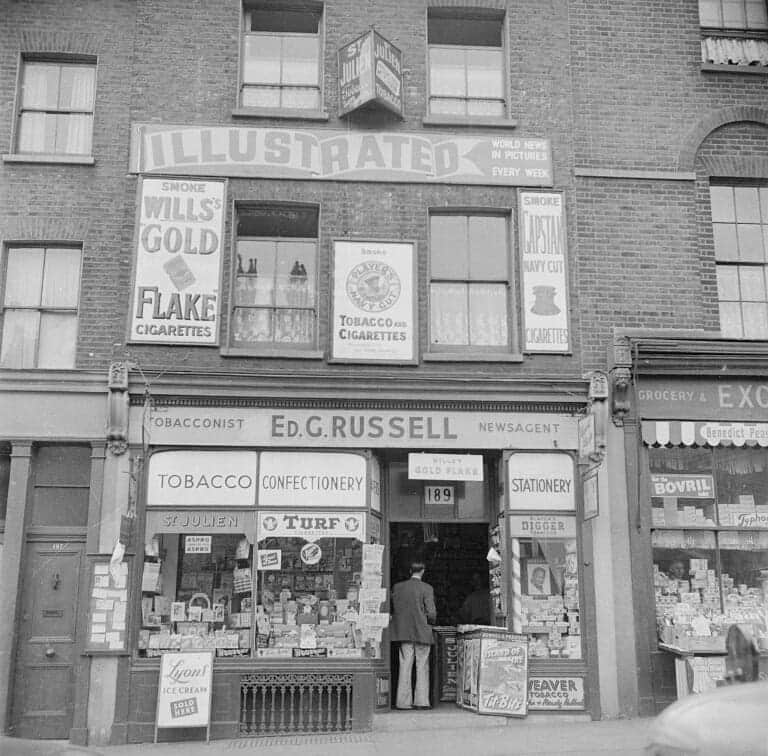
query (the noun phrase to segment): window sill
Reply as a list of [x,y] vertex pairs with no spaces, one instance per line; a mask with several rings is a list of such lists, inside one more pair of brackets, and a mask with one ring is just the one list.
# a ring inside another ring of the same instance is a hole
[[768,76],[768,66],[759,65],[725,64],[701,63],[701,72],[731,73],[738,74],[747,74]]
[[239,347],[223,347],[219,353],[224,357],[236,357],[259,358],[268,359],[272,358],[312,360],[320,360],[324,358],[324,352],[316,350],[305,350],[282,348],[279,347],[256,350]]
[[95,165],[95,159],[91,156],[58,155],[56,154],[7,154],[2,156],[2,161],[8,163],[37,163],[60,164],[87,165]]
[[492,362],[515,363],[522,363],[524,359],[523,355],[519,353],[487,353],[477,352],[473,353],[465,352],[429,352],[422,355],[423,362]]
[[330,119],[328,112],[317,110],[295,110],[276,108],[261,108],[239,107],[232,110],[232,118],[272,118],[315,121],[322,121],[326,122]]
[[504,118],[488,117],[442,116],[427,115],[422,118],[422,125],[427,126],[457,126],[497,128],[501,127],[506,128],[514,128],[518,125],[515,120]]

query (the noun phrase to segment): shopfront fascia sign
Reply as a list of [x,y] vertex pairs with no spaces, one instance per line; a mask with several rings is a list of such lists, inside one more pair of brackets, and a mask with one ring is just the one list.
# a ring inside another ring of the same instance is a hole
[[254,177],[311,180],[466,184],[550,187],[553,183],[551,145],[548,139],[522,137],[510,134],[493,135],[457,135],[430,133],[347,131],[226,126],[206,127],[190,125],[133,124],[130,169],[139,174],[172,174],[188,176]]
[[367,460],[362,454],[309,452],[265,452],[260,453],[258,504],[263,507],[287,507],[293,509],[307,507],[365,507],[367,503]]
[[402,55],[400,50],[375,31],[371,30],[359,38],[341,48],[338,53],[340,115],[344,115],[366,105],[375,104],[391,111],[402,117],[403,113],[403,94]]
[[333,331],[331,347],[331,360],[343,362],[413,364],[417,362],[416,347],[417,341],[414,287],[415,275],[415,245],[410,242],[356,241],[335,240],[334,245],[333,268]]
[[139,343],[214,346],[218,344],[220,307],[219,300],[222,255],[225,185],[223,181],[194,181],[163,178],[142,178],[139,183],[133,293],[130,320],[129,342]]
[[[152,408],[146,427],[146,436],[151,444],[262,447],[291,446],[295,447],[372,448],[488,449],[577,449],[577,418],[571,415],[538,413],[371,411],[360,411],[221,407],[215,408],[169,406]],[[132,443],[142,443],[143,407],[131,408],[130,436]]]
[[146,538],[149,543],[153,536],[164,533],[214,534],[240,534],[245,536],[251,543],[255,537],[256,514],[255,510],[221,509],[217,510],[185,509],[164,510],[158,509],[148,509],[146,515]]
[[483,481],[483,455],[458,455],[409,453],[408,458],[408,478],[412,480],[434,480]]
[[509,456],[507,468],[508,507],[513,510],[575,510],[574,462],[569,455],[560,453],[516,453]]
[[698,380],[694,378],[660,380],[640,378],[637,387],[638,409],[641,417],[651,418],[692,420],[768,422],[768,381],[710,380]]
[[583,710],[585,706],[584,679],[582,677],[540,676],[528,676],[528,710]]
[[510,536],[517,538],[576,538],[576,533],[575,517],[571,516],[547,515],[508,515]]
[[354,538],[365,543],[365,512],[322,512],[275,511],[273,512],[258,512],[258,540],[274,537],[295,537],[310,541],[331,537],[336,538]]
[[148,468],[147,507],[229,507],[252,507],[256,504],[257,453],[242,451],[215,452],[186,450],[181,450],[155,452],[149,459]]
[[520,259],[522,278],[523,300],[522,304],[525,352],[546,353],[569,353],[571,349],[569,316],[568,278],[564,199],[561,193],[521,192],[519,197],[520,211]]

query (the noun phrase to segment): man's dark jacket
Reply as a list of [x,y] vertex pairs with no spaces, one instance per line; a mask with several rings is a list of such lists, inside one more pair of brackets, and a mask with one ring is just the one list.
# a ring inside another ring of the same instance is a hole
[[392,590],[392,601],[393,615],[391,625],[391,640],[412,642],[430,645],[433,641],[432,631],[429,625],[436,621],[436,612],[433,587],[412,576],[410,579],[397,583]]

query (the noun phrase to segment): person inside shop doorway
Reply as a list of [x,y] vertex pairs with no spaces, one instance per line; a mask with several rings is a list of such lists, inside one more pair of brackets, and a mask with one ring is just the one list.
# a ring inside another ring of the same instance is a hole
[[[430,625],[436,622],[436,611],[433,588],[422,580],[426,565],[420,561],[413,561],[410,567],[410,578],[396,584],[392,590],[392,609],[391,638],[393,642],[399,642],[399,661],[396,709],[430,709],[429,688],[429,659],[433,635]],[[413,689],[412,676],[414,661],[416,672],[415,690]]]
[[488,589],[481,573],[475,572],[472,576],[472,592],[465,599],[460,610],[460,618],[462,623],[469,624],[487,625],[490,624],[490,597]]
[[684,562],[680,559],[675,559],[670,564],[667,573],[669,578],[676,580],[684,580],[688,578]]

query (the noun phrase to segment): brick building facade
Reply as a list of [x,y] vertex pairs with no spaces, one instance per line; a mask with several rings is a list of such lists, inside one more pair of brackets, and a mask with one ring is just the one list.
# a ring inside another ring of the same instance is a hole
[[[0,726],[13,734],[96,743],[151,740],[154,728],[160,652],[182,649],[214,650],[212,737],[282,731],[301,711],[290,706],[264,723],[253,713],[318,678],[329,688],[317,705],[329,729],[365,729],[389,701],[398,668],[385,634],[343,631],[342,608],[372,586],[363,582],[362,549],[383,545],[382,588],[401,578],[402,560],[424,556],[438,592],[439,624],[453,627],[460,619],[445,570],[448,557],[463,565],[453,593],[470,592],[472,572],[482,572],[493,597],[489,622],[530,638],[528,710],[582,712],[591,718],[649,715],[674,697],[674,656],[658,648],[654,562],[662,537],[646,487],[660,469],[658,422],[760,421],[715,409],[646,406],[637,391],[694,375],[706,396],[724,369],[738,381],[760,382],[766,288],[732,289],[768,261],[768,173],[764,2],[745,3],[733,19],[720,17],[726,3],[691,0],[676,8],[582,1],[296,2],[153,3],[148,0],[70,3],[10,2],[0,37],[0,100],[8,105],[0,129],[0,494],[3,619],[0,652]],[[194,475],[221,476],[236,469],[253,476],[252,500],[178,497],[162,485]],[[296,452],[307,475],[365,479],[355,499],[280,494],[266,487],[270,468],[284,483],[297,473]],[[278,550],[299,560],[297,540],[319,544],[327,575],[310,591],[298,560],[268,588],[258,553]],[[312,513],[348,515],[355,537],[333,532],[268,535],[273,520]],[[481,481],[457,471],[429,481],[415,471],[419,453],[480,464]],[[273,610],[294,615],[298,607],[339,611],[299,643]],[[754,216],[715,216],[711,197],[736,190]],[[532,481],[569,480],[566,499],[514,495]],[[538,563],[549,569],[549,594],[536,603],[525,581]],[[453,693],[439,642],[434,702]],[[595,450],[580,448],[579,420],[595,420]],[[224,572],[249,570],[251,589],[238,594]],[[557,700],[541,695],[542,681],[563,683],[573,694]],[[197,595],[208,612],[226,598],[227,618],[190,611]],[[184,546],[197,534],[207,539],[208,559]],[[280,648],[322,651],[309,659],[287,658]],[[530,537],[535,527],[559,529],[560,537]],[[170,620],[170,606],[186,602],[184,619]],[[502,551],[500,564],[484,560],[491,545]],[[378,73],[366,96],[365,71]],[[565,263],[545,271],[548,254]]]

